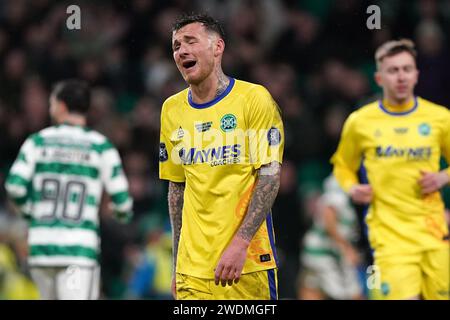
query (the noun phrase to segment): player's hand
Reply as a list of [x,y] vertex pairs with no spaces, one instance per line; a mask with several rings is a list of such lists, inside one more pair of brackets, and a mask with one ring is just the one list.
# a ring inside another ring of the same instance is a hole
[[177,297],[176,294],[176,277],[174,274],[172,278],[171,288],[171,292],[174,299],[175,301]]
[[353,201],[354,202],[358,204],[369,204],[372,200],[373,196],[373,192],[372,187],[368,184],[357,184],[353,186],[352,186],[350,190],[349,189],[349,194]]
[[446,171],[434,172],[428,172],[421,170],[421,177],[418,181],[421,191],[423,195],[427,195],[437,191],[449,182],[450,178]]
[[215,270],[215,283],[217,286],[220,282],[224,288],[227,284],[231,286],[233,283],[238,283],[244,266],[247,254],[247,249],[249,244],[250,243],[238,237],[234,237],[232,241],[223,253]]

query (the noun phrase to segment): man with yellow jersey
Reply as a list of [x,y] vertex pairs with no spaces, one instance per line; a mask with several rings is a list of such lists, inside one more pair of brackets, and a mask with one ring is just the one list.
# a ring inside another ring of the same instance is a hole
[[225,46],[223,27],[209,15],[193,15],[181,16],[174,24],[172,36],[173,53],[176,66],[190,87],[170,97],[164,102],[161,115],[160,168],[160,179],[169,180],[169,210],[173,234],[174,276],[171,291],[176,299],[277,299],[276,257],[271,212],[271,208],[278,191],[284,141],[283,125],[278,107],[267,90],[262,86],[238,80],[225,76],[220,65]]
[[[383,90],[382,100],[371,103],[352,113],[346,121],[338,148],[332,159],[334,166],[333,172],[344,190],[348,192],[355,203],[370,204],[369,211],[366,219],[371,247],[373,247],[376,270],[381,278],[380,297],[387,299],[449,299],[449,235],[444,213],[444,206],[439,189],[449,183],[449,168],[439,171],[441,154],[450,161],[450,113],[445,107],[437,105],[420,97],[414,96],[414,88],[418,80],[418,71],[416,67],[416,53],[413,42],[406,39],[390,41],[382,45],[376,52],[377,71],[374,77]],[[358,183],[357,172],[362,162],[367,172],[368,184]]]

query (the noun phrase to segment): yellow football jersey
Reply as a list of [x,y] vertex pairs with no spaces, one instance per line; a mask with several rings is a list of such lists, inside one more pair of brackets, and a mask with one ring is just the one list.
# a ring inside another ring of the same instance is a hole
[[[209,103],[197,104],[192,101],[190,90],[186,89],[168,98],[163,105],[161,117],[161,135],[159,159],[161,179],[186,183],[185,188],[182,218],[182,226],[177,259],[177,272],[201,278],[214,278],[214,269],[217,265],[222,254],[238,229],[247,211],[257,176],[257,169],[274,161],[282,162],[284,139],[283,126],[279,109],[267,90],[262,86],[230,78],[230,84],[224,92]],[[276,268],[276,256],[271,213],[256,233],[249,246],[243,273]]]
[[380,101],[373,102],[352,113],[346,121],[338,148],[331,161],[334,165],[334,173],[344,190],[348,191],[353,184],[358,183],[357,172],[362,160],[366,170],[369,183],[372,187],[374,195],[366,220],[369,228],[369,239],[376,255],[393,254],[407,251],[412,252],[448,246],[448,229],[445,219],[443,202],[439,191],[423,197],[418,182],[421,176],[421,171],[438,172],[441,154],[450,161],[450,113],[446,108],[417,97],[411,107],[401,112],[393,112]]

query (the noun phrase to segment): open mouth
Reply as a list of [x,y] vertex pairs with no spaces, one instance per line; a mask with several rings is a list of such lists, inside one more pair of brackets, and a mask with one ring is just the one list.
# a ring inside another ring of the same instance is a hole
[[182,64],[184,68],[189,69],[196,65],[196,61],[192,61],[194,60],[190,61],[186,61],[182,63],[184,64]]

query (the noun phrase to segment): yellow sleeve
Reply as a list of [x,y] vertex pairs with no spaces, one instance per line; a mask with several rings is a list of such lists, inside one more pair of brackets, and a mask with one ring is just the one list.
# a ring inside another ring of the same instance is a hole
[[355,114],[351,114],[344,124],[339,144],[337,150],[330,160],[333,165],[333,173],[342,188],[346,193],[354,185],[359,183],[357,172],[361,163],[361,151],[357,141],[355,119]]
[[449,166],[445,169],[448,175],[450,176],[450,112],[446,112],[445,122],[444,123],[444,127],[443,125],[444,130],[443,134],[441,138],[441,151],[446,161]]
[[284,147],[284,130],[279,107],[270,94],[263,86],[258,86],[249,93],[248,106],[247,112],[250,159],[255,169],[258,169],[262,166],[275,161],[282,163]]
[[161,126],[159,152],[159,175],[160,179],[168,180],[174,182],[185,182],[185,176],[184,171],[179,154],[174,144],[177,142],[172,139],[176,136],[176,130],[172,123],[171,119],[166,112],[168,108],[165,102],[163,106],[161,114]]

